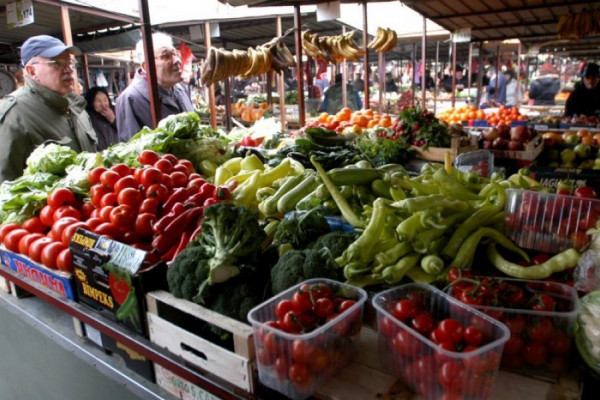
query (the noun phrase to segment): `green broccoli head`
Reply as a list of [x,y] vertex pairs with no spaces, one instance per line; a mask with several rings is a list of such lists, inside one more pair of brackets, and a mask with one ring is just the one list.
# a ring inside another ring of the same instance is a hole
[[328,249],[334,259],[335,258],[340,257],[350,244],[356,240],[358,236],[357,233],[340,231],[332,231],[321,236],[315,241],[309,245],[309,248],[319,250],[324,248]]
[[191,300],[197,295],[203,282],[208,278],[210,268],[208,262],[210,255],[205,248],[198,246],[185,248],[175,259],[169,267],[167,271],[167,281],[169,290],[174,296],[186,299]]
[[313,278],[328,278],[336,280],[340,280],[340,276],[341,270],[338,268],[328,250],[307,249],[302,250],[290,250],[283,255],[271,270],[271,281],[273,294],[277,294],[305,280]]
[[274,241],[279,244],[283,244],[290,243],[296,249],[304,249],[315,238],[331,231],[331,229],[321,210],[314,209],[308,212],[299,212],[295,211],[288,214],[286,216],[277,227],[274,237]]

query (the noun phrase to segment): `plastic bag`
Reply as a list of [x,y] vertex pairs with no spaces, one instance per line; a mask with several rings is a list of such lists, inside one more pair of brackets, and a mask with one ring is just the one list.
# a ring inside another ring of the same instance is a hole
[[[582,254],[574,271],[574,287],[579,291],[586,293],[596,290],[600,290],[600,249],[596,248],[593,244],[590,248]],[[593,241],[598,242],[599,239],[595,233]]]

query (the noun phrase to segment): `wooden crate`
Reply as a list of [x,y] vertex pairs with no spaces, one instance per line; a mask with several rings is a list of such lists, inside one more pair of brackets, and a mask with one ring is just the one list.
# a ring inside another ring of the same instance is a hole
[[446,153],[450,151],[451,159],[453,160],[460,154],[472,151],[478,150],[478,146],[473,137],[468,145],[460,145],[459,139],[454,136],[451,140],[451,144],[449,148],[433,147],[428,147],[426,151],[422,147],[412,146],[412,148],[416,151],[417,157],[423,160],[430,161],[444,162]]
[[543,139],[541,135],[538,135],[525,145],[525,149],[521,151],[509,150],[491,150],[495,158],[516,159],[516,160],[533,161],[540,155],[543,150]]
[[[147,294],[146,298],[148,310],[147,316],[150,341],[181,357],[189,364],[220,377],[242,389],[252,393],[256,392],[256,379],[257,375],[253,337],[253,331],[251,326],[232,319],[189,301],[177,298],[165,291],[155,291]],[[233,338],[233,350],[229,350],[190,331],[187,327],[197,326],[204,323],[213,325],[230,333]]]

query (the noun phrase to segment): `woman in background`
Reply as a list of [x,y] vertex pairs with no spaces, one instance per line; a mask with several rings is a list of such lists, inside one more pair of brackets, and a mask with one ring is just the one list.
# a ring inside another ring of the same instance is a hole
[[118,142],[118,136],[115,119],[114,107],[110,100],[107,90],[102,87],[96,86],[89,89],[85,96],[87,103],[86,109],[91,118],[92,124],[98,138],[97,151],[101,151]]

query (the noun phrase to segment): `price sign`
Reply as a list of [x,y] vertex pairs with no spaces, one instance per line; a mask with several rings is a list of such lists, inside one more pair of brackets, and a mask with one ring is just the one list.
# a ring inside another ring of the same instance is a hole
[[453,40],[453,42],[458,43],[467,43],[471,41],[471,28],[464,28],[455,31],[452,36]]
[[8,29],[18,28],[26,25],[34,23],[34,11],[33,7],[32,0],[17,0],[16,2],[12,3],[6,5],[7,21]]

